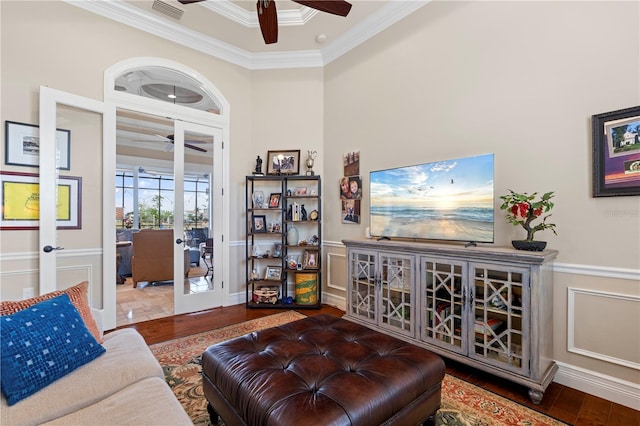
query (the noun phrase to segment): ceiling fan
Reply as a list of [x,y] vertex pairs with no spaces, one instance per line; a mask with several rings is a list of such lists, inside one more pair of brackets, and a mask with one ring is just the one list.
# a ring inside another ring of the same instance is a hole
[[[263,38],[266,44],[276,43],[278,39],[278,24],[275,0],[257,0],[257,6],[258,18]],[[349,2],[341,0],[291,0],[297,3],[323,12],[334,14],[340,16],[347,16],[352,6]],[[177,0],[182,4],[188,4],[200,2],[205,0]]]
[[[193,145],[197,144],[207,143],[199,140],[185,140],[184,147],[192,149],[201,152],[207,152],[207,150],[203,148]],[[153,135],[169,143],[167,147],[166,151],[170,151],[173,149],[174,141],[174,135],[172,134],[165,136],[155,134]]]

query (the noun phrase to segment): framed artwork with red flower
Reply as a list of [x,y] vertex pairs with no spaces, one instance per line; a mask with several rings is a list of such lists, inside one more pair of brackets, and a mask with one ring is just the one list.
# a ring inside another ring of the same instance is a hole
[[593,140],[593,197],[618,196],[627,196],[640,195],[640,105],[629,108],[598,114],[592,116]]

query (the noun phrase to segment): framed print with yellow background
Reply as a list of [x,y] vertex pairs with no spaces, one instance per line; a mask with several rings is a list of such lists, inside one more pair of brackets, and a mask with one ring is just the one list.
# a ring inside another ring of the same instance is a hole
[[[2,215],[0,219],[0,230],[26,230],[39,228],[39,178],[37,174],[10,172],[0,172],[0,176],[2,200]],[[59,176],[57,188],[58,193],[57,210],[57,229],[81,229],[81,205],[82,183],[81,177]]]

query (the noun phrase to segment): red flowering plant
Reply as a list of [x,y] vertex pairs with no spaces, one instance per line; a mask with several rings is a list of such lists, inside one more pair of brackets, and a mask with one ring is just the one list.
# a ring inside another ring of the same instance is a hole
[[[522,226],[527,232],[526,241],[533,241],[535,232],[550,228],[556,236],[555,224],[547,223],[547,220],[552,214],[543,215],[553,209],[554,203],[550,200],[554,197],[554,192],[548,192],[544,194],[536,201],[537,191],[530,195],[526,193],[519,194],[509,189],[510,194],[499,197],[504,201],[500,208],[502,210],[507,210],[507,221],[512,224]],[[531,222],[541,218],[542,222],[534,226]]]

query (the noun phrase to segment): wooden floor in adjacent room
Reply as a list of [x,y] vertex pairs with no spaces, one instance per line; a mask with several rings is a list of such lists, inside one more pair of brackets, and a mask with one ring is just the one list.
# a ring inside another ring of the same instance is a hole
[[[546,390],[542,403],[536,407],[529,401],[527,388],[446,359],[448,374],[458,377],[524,405],[573,425],[606,426],[640,426],[640,412],[553,382]],[[141,333],[148,345],[233,324],[280,312],[280,309],[246,309],[243,304],[194,313],[167,317],[129,325]],[[307,316],[325,313],[342,317],[344,312],[336,308],[324,305],[320,309],[298,310]]]

